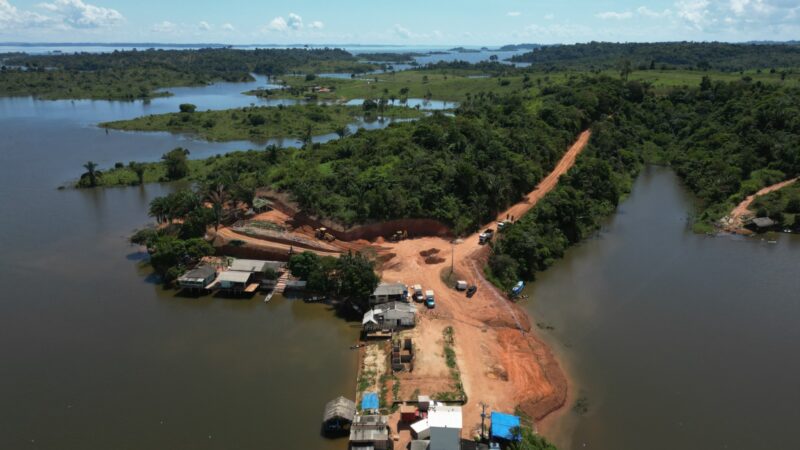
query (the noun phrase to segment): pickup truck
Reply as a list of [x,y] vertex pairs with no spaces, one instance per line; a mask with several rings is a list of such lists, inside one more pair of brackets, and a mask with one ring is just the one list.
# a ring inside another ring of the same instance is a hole
[[487,229],[487,230],[480,234],[479,235],[479,244],[483,245],[492,240],[492,239],[494,235],[494,230],[492,229]]
[[429,308],[435,308],[435,304],[434,291],[432,290],[427,290],[425,293],[425,305]]

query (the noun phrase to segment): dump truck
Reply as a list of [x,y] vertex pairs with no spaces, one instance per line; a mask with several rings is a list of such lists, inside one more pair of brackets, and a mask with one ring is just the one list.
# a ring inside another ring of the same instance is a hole
[[427,290],[425,293],[425,305],[429,308],[435,308],[435,304],[434,291],[432,290]]

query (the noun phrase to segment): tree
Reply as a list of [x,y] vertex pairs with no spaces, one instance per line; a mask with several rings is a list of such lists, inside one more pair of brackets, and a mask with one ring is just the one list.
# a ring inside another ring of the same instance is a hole
[[292,255],[290,258],[287,266],[294,277],[307,281],[309,276],[316,268],[319,262],[319,256],[313,252],[305,251],[306,252]]
[[219,183],[215,188],[209,191],[206,198],[212,203],[212,215],[215,225],[215,231],[217,231],[224,217],[225,207],[228,200],[228,195],[225,186]]
[[336,129],[335,131],[339,138],[343,138],[349,135],[350,135],[350,131],[348,127],[349,126],[344,125]]
[[136,162],[129,162],[129,168],[134,172],[137,177],[138,183],[140,185],[144,184],[144,178],[146,167],[144,164]]
[[305,149],[313,142],[313,126],[309,123],[306,128],[302,135],[298,140],[298,143],[302,145],[300,146]]
[[705,74],[702,78],[700,85],[700,90],[703,91],[707,91],[711,89],[712,85],[710,78],[706,75]]
[[97,179],[99,175],[99,171],[97,171],[97,164],[91,161],[89,161],[82,166],[86,169],[86,173],[82,177],[82,178],[86,177],[89,181],[89,187],[97,187]]
[[188,160],[189,151],[186,149],[178,147],[167,153],[162,156],[162,160],[165,162],[167,170],[167,180],[176,180],[184,178],[189,173]]
[[516,435],[521,437],[520,441],[512,443],[510,447],[511,450],[558,450],[555,446],[542,437],[532,432],[530,428],[524,426],[519,428],[516,430],[512,430]]
[[340,256],[337,262],[336,269],[336,276],[338,280],[338,295],[348,302],[362,311],[366,311],[369,307],[368,300],[370,295],[373,293],[379,282],[379,277],[374,271],[374,263],[359,252],[353,253],[348,251],[348,254]]
[[194,113],[196,110],[196,105],[188,103],[184,103],[179,105],[179,108],[180,112],[185,113]]
[[627,60],[623,60],[620,64],[620,75],[623,80],[627,81],[629,76],[632,72],[632,66],[630,60],[625,59]]

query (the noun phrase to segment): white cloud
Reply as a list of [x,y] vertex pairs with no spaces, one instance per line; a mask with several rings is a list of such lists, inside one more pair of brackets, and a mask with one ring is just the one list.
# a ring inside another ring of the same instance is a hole
[[0,32],[8,30],[41,26],[52,22],[52,19],[35,12],[21,10],[10,4],[8,0],[0,0]]
[[162,21],[162,22],[155,24],[151,27],[151,31],[157,33],[175,33],[178,29],[178,25],[169,21]]
[[56,0],[51,3],[43,3],[38,6],[48,11],[61,21],[63,25],[73,28],[81,28],[85,29],[107,27],[118,25],[125,20],[122,14],[114,9],[97,6],[85,3],[81,0]]
[[273,19],[266,27],[269,30],[276,31],[280,31],[280,32],[288,30],[288,25],[286,21],[283,17],[279,16]]
[[410,39],[413,35],[413,33],[408,29],[396,23],[392,29],[392,32],[394,35],[403,39]]
[[709,18],[709,0],[682,0],[675,3],[678,17],[686,21],[693,28],[700,30],[713,21],[713,18]]
[[673,13],[668,9],[666,9],[661,12],[655,11],[650,9],[645,6],[641,6],[636,10],[639,15],[646,17],[653,18],[668,17]]
[[298,30],[302,28],[303,26],[303,22],[302,17],[294,13],[290,13],[288,17],[287,25],[292,29],[294,30]]
[[230,23],[226,23],[221,26],[222,30],[230,32],[231,31],[235,31],[235,27],[231,24]]
[[204,21],[200,21],[198,25],[198,29],[201,31],[207,31],[211,30],[212,27],[211,26],[208,22]]
[[544,19],[550,21],[555,19],[555,15],[553,13],[549,13],[545,15],[544,14]]
[[508,12],[507,15],[513,17],[517,17],[521,15],[521,13],[517,11],[511,11],[513,12]]
[[597,17],[604,20],[622,20],[629,19],[634,15],[630,11],[620,12],[616,12],[610,11],[608,12],[603,12],[596,14],[596,18]]
[[318,30],[324,28],[324,23],[320,21],[316,20],[318,21],[311,21],[313,22],[309,23],[308,28],[312,29],[316,29]]

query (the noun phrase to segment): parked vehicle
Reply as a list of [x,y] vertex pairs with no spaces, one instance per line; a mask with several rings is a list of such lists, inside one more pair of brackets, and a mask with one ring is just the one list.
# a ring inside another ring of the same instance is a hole
[[503,221],[497,222],[497,230],[500,231],[504,230],[511,222],[509,220],[505,220]]
[[479,234],[479,244],[483,245],[487,243],[492,240],[494,232],[491,229]]
[[477,286],[476,285],[473,285],[469,286],[466,292],[466,296],[469,298],[470,298],[475,294],[477,290]]
[[414,301],[418,302],[422,302],[424,301],[424,297],[422,287],[422,286],[418,284],[413,286],[413,297]]
[[427,290],[425,293],[425,305],[429,308],[435,308],[435,304],[434,291],[432,290]]
[[512,296],[516,297],[517,296],[521,293],[524,288],[524,282],[522,281],[518,281],[518,283],[512,288],[511,292]]
[[455,288],[458,290],[462,291],[466,290],[468,286],[466,281],[460,280],[456,282]]

